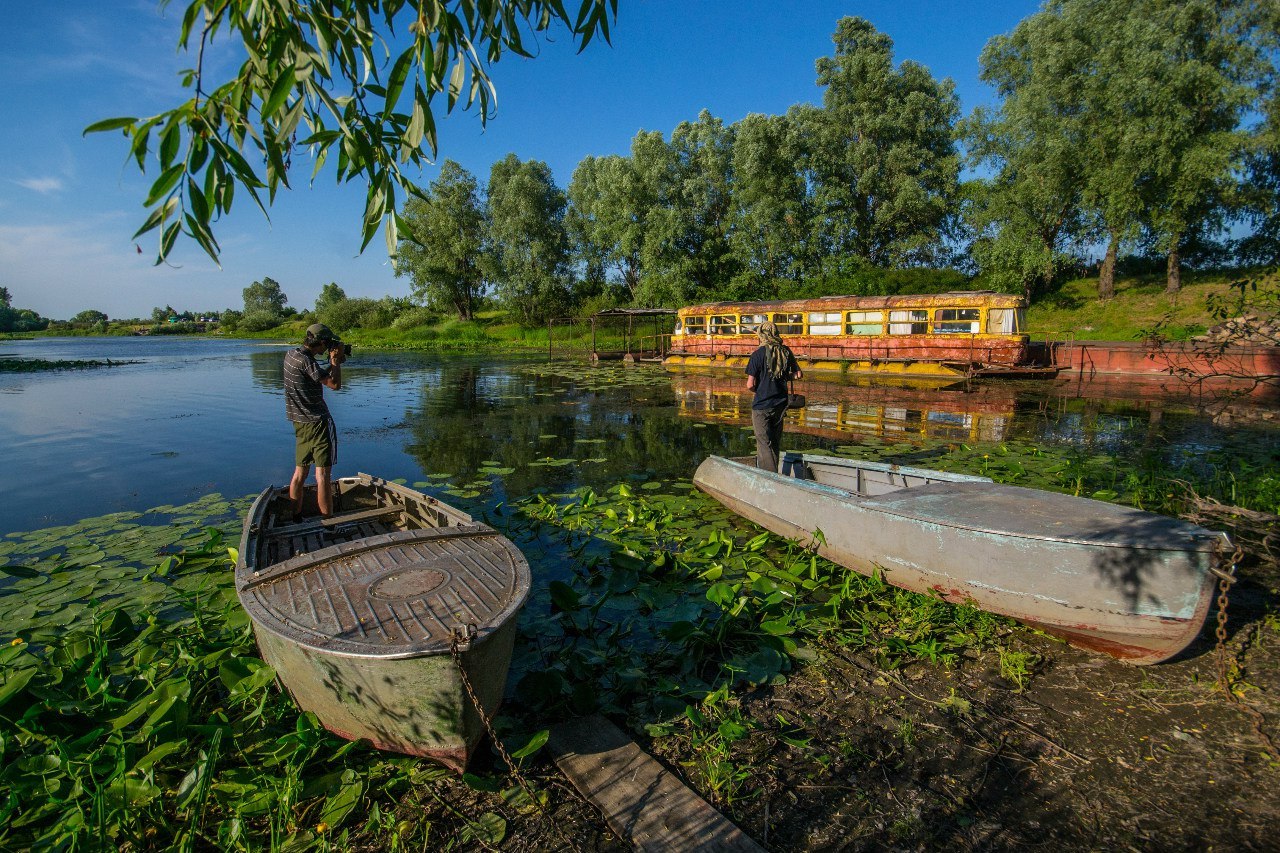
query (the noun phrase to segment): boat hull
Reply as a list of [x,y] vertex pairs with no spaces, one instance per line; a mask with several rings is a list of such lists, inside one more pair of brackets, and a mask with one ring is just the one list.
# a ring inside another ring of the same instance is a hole
[[[939,482],[870,497],[859,497],[848,491],[711,457],[700,466],[694,481],[698,487],[740,515],[779,535],[806,540],[822,530],[818,552],[832,561],[863,574],[881,573],[893,585],[1011,617],[1067,640],[1070,644],[1137,664],[1158,663],[1178,654],[1196,638],[1208,613],[1213,593],[1212,565],[1225,537],[1175,520],[1092,501],[979,482]],[[1094,504],[1107,513],[1104,535],[1060,535],[1058,519],[1074,511],[1089,512]],[[978,504],[1004,508],[1018,516],[1017,533],[982,528],[964,515]],[[1144,526],[1161,547],[1141,546]],[[1186,527],[1189,537],[1182,548],[1173,545]]]
[[[334,655],[296,644],[268,631],[256,631],[259,650],[301,710],[313,712],[328,731],[349,740],[366,740],[377,749],[430,758],[462,773],[485,733],[484,723],[465,688],[457,665],[448,653],[390,660]],[[462,665],[487,717],[492,717],[501,704],[517,626],[513,620],[462,654]]]
[[314,713],[325,728],[344,738],[367,740],[378,749],[431,758],[462,773],[502,701],[516,634],[516,618],[530,591],[528,562],[508,539],[462,512],[404,486],[363,474],[335,481],[338,511],[334,517],[294,519],[287,489],[267,488],[252,506],[245,522],[236,574],[237,596],[250,618],[261,654],[301,710]]

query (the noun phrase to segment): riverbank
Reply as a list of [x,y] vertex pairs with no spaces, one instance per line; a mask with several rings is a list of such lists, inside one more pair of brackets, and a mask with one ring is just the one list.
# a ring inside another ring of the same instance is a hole
[[[484,750],[467,775],[333,738],[275,689],[232,590],[228,544],[247,503],[211,495],[195,503],[113,515],[0,539],[1,570],[17,579],[0,590],[5,624],[23,626],[0,656],[0,722],[9,770],[0,777],[7,810],[0,846],[71,846],[105,837],[115,847],[200,849],[271,846],[302,850],[624,850],[593,807],[577,795],[540,748],[542,730],[570,715],[604,713],[770,851],[957,848],[1009,851],[1051,841],[1058,849],[1223,847],[1264,849],[1280,815],[1273,797],[1280,761],[1269,749],[1280,713],[1280,573],[1265,541],[1232,529],[1247,552],[1232,596],[1221,660],[1210,629],[1173,663],[1140,669],[1081,652],[1009,621],[852,575],[738,519],[686,488],[586,490],[527,499],[492,518],[527,553],[538,581],[522,618],[509,700],[494,725],[520,767],[523,788],[493,751]],[[958,452],[948,466],[1008,478],[1032,460]],[[1057,473],[1089,492],[1107,486],[1106,465]],[[1258,515],[1250,529],[1267,534],[1278,520]],[[549,566],[570,567],[548,584]]]
[[[1253,276],[1265,285],[1275,286],[1274,274],[1266,278],[1261,270],[1186,272],[1181,292],[1171,298],[1165,291],[1164,275],[1156,274],[1116,279],[1116,297],[1104,302],[1097,298],[1097,277],[1069,280],[1051,293],[1038,297],[1027,311],[1027,328],[1035,340],[1140,341],[1156,330],[1168,340],[1189,340],[1220,322],[1212,310],[1215,303],[1230,305],[1239,292],[1231,284]],[[549,346],[547,326],[525,327],[499,309],[478,312],[473,320],[462,321],[441,315],[431,322],[409,326],[338,329],[343,339],[362,347],[422,351],[512,353],[545,352]],[[306,310],[277,327],[257,332],[213,329],[200,334],[268,340],[298,341],[315,317]],[[580,318],[575,329],[568,324],[556,325],[556,346],[588,350],[592,339],[588,321]],[[137,332],[134,323],[113,323],[104,331],[89,329],[60,329],[37,335],[68,336],[127,336]],[[30,339],[30,333],[19,336],[0,335],[0,339]],[[164,326],[156,326],[157,333],[169,331]]]

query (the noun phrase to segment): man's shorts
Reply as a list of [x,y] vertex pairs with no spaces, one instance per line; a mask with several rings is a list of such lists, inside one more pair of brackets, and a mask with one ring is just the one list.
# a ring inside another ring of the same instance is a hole
[[301,467],[312,465],[323,468],[330,468],[336,462],[337,450],[337,439],[335,426],[331,417],[315,422],[294,423],[296,438],[296,466]]

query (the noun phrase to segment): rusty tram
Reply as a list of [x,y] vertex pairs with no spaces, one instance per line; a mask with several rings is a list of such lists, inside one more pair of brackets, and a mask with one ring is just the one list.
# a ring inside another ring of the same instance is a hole
[[905,377],[1043,376],[1055,370],[1033,362],[1025,326],[1025,298],[983,290],[921,295],[868,296],[839,296],[768,302],[720,302],[680,308],[665,365],[673,369],[693,367],[742,369],[759,343],[755,331],[760,322],[773,321],[805,371],[853,374],[884,374]]

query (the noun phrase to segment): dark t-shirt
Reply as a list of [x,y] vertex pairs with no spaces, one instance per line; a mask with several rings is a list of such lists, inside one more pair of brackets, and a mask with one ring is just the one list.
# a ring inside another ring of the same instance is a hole
[[313,423],[329,418],[329,411],[323,397],[322,380],[328,376],[328,370],[320,367],[313,355],[301,346],[288,352],[285,356],[283,370],[286,411],[289,420],[296,423]]
[[755,394],[752,408],[756,410],[767,410],[786,405],[788,396],[788,385],[790,377],[800,370],[791,349],[784,347],[787,359],[787,371],[785,377],[778,379],[773,378],[767,369],[766,348],[761,345],[751,356],[745,370],[746,374],[756,378]]

